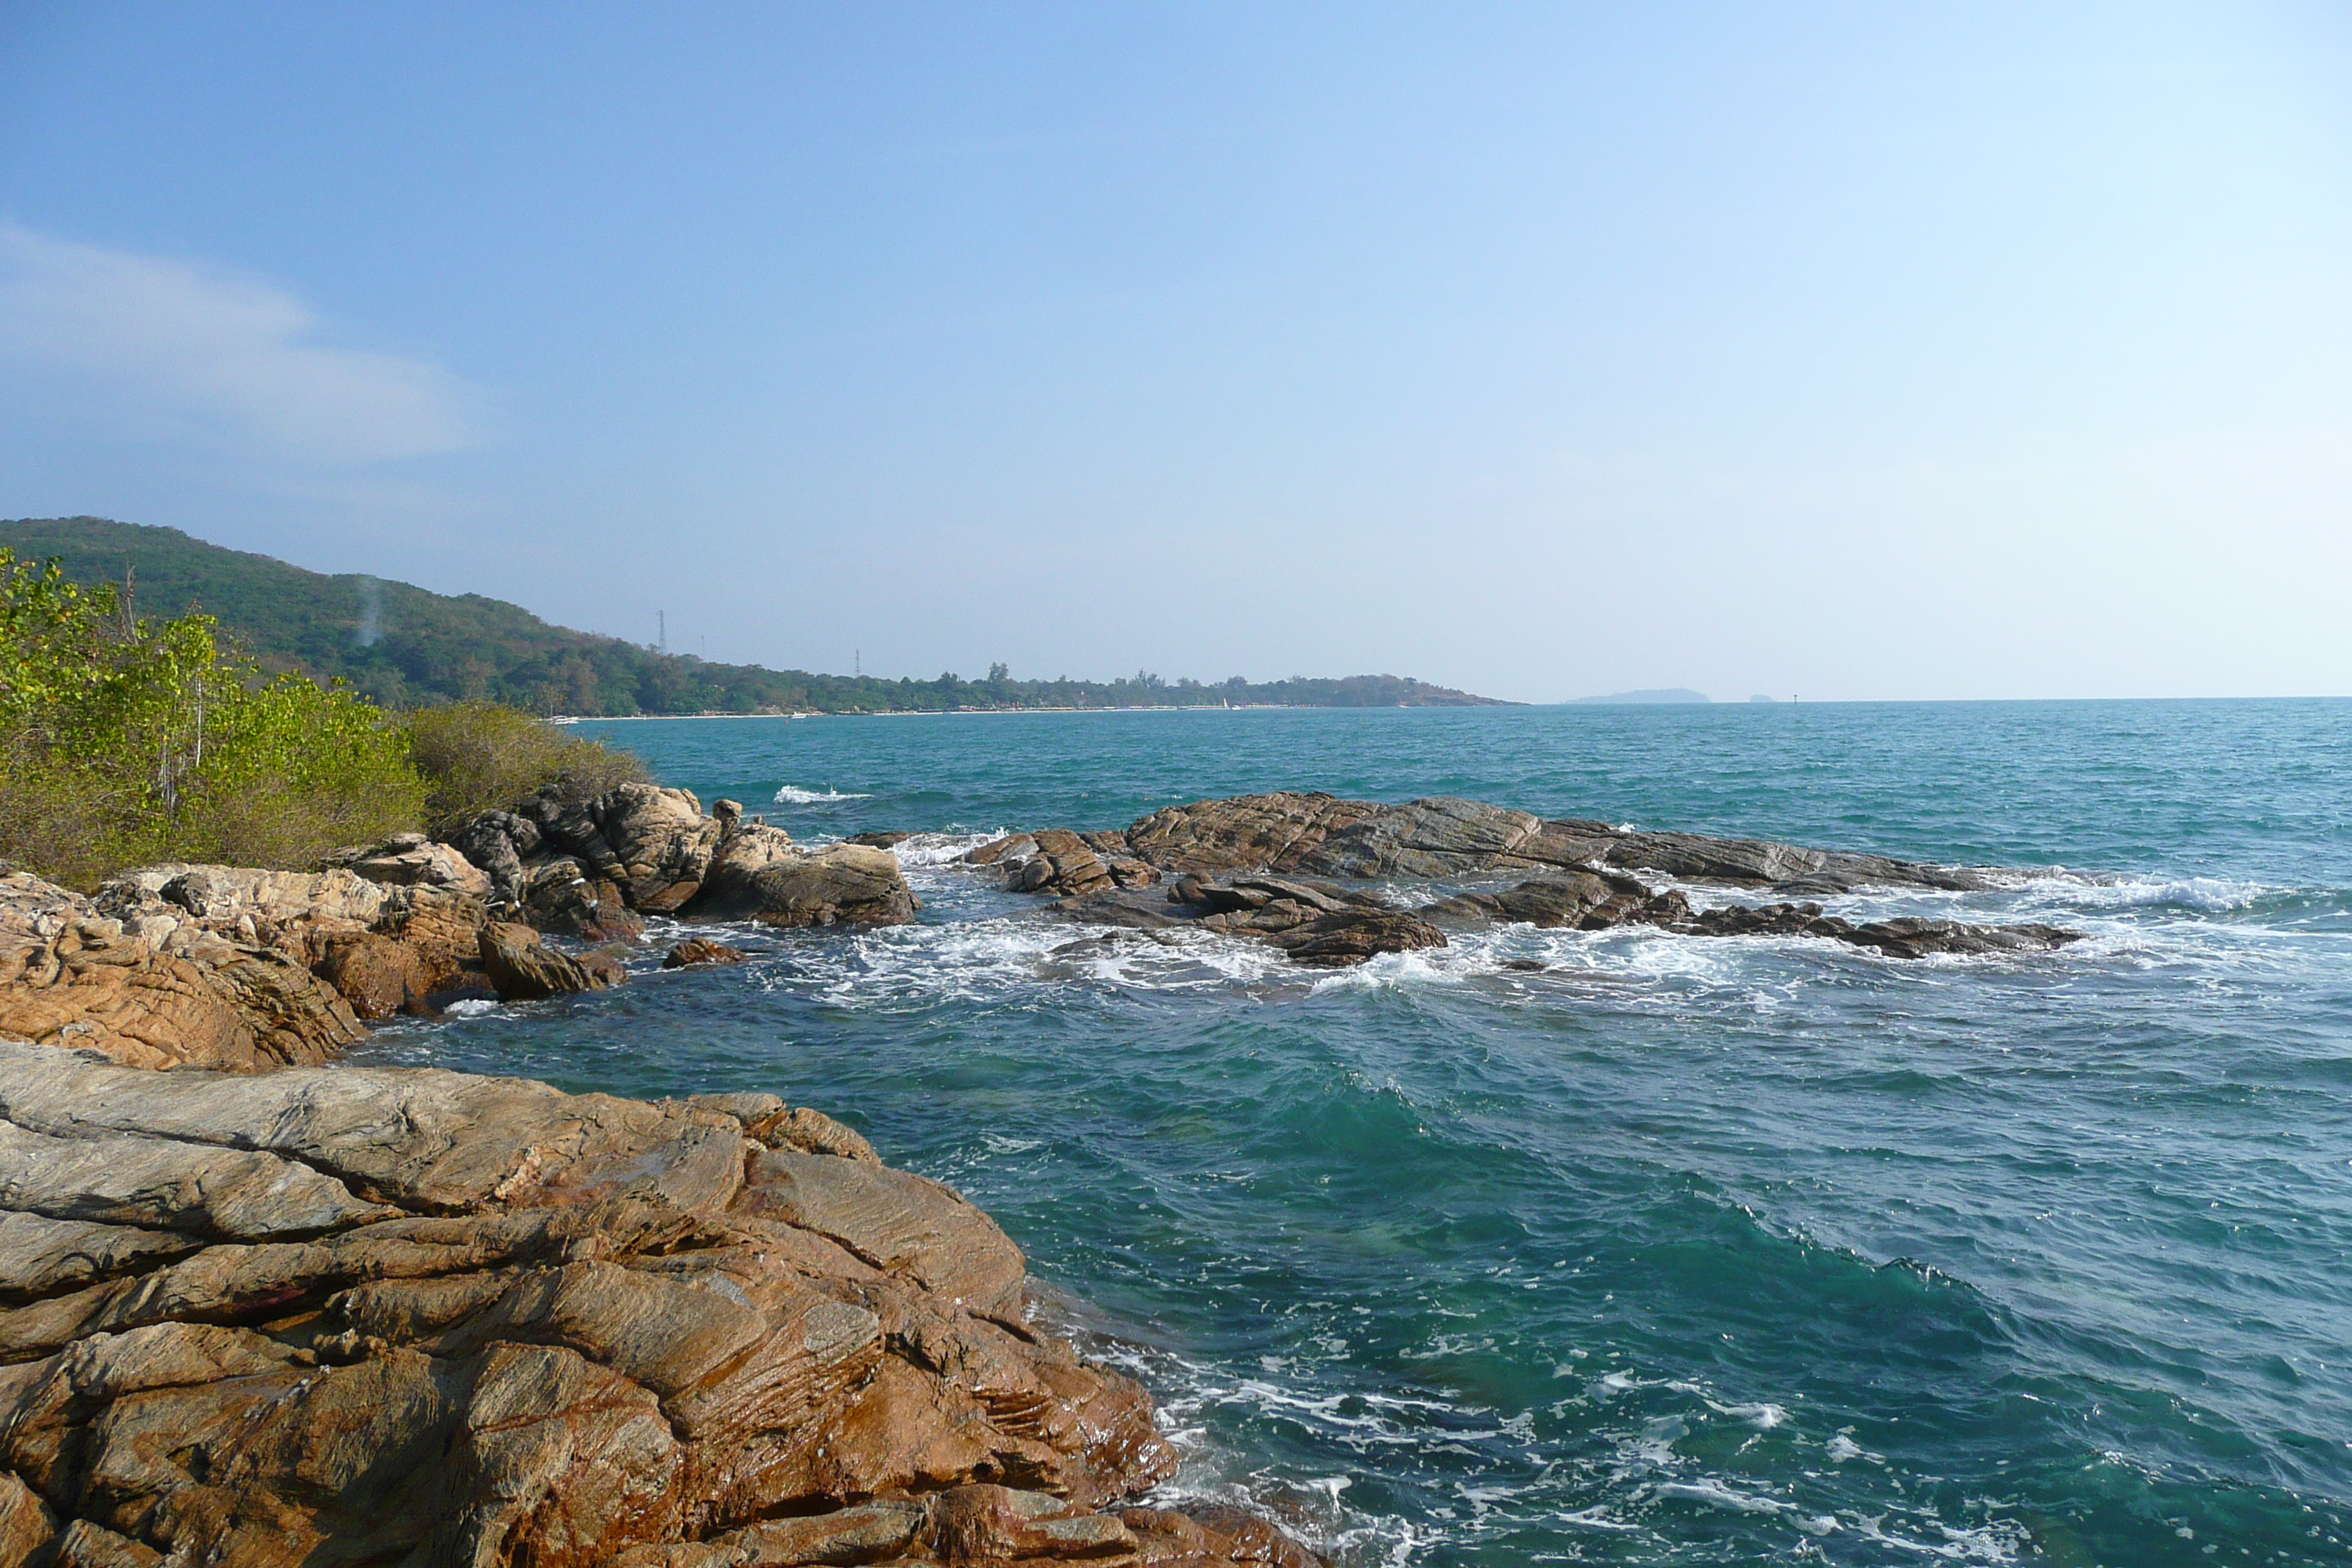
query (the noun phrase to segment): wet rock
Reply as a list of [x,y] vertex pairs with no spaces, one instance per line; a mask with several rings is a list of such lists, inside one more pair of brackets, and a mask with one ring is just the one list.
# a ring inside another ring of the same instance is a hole
[[864,832],[849,836],[842,841],[849,844],[881,849],[892,849],[914,836],[910,832],[893,830]]
[[494,921],[485,926],[479,937],[482,968],[502,1001],[534,1000],[560,994],[604,988],[615,983],[602,967],[592,968],[581,961],[545,945],[537,931],[525,925]]
[[661,968],[671,970],[694,966],[736,964],[746,961],[747,956],[742,951],[709,938],[696,937],[672,946],[664,956]]
[[784,830],[756,822],[731,824],[720,837],[698,893],[685,912],[696,918],[736,919],[750,916],[761,907],[761,896],[754,879],[770,867],[797,861],[804,856]]
[[824,926],[841,923],[897,924],[911,922],[919,906],[907,883],[895,856],[885,850],[838,843],[818,852],[778,861],[755,873],[750,880],[759,903],[751,917],[763,923],[785,927]]
[[1259,870],[1347,878],[1453,878],[1502,870],[1600,866],[1745,886],[1843,891],[1864,886],[1918,887],[1966,891],[1988,885],[1981,871],[1758,840],[1717,838],[1692,834],[1646,833],[1584,819],[1545,820],[1527,812],[1441,796],[1394,805],[1344,801],[1328,795],[1287,792],[1191,803],[1150,814],[1127,827],[1122,837],[1132,855],[1163,870],[1226,873]]
[[418,1004],[435,989],[436,979],[415,947],[393,937],[370,932],[335,940],[316,973],[340,994],[361,1019],[384,1019]]
[[1478,923],[1490,921],[1601,930],[1638,919],[1655,924],[1688,911],[1679,894],[1666,895],[1670,901],[1663,906],[1642,882],[1622,874],[1602,871],[1577,871],[1534,879],[1500,891],[1466,893],[1422,908],[1417,913],[1440,923]]
[[613,942],[584,951],[577,954],[577,962],[598,984],[600,988],[607,988],[623,984],[626,978],[627,944]]
[[257,1568],[308,1563],[527,1563],[578,1568],[736,1568],[764,1563],[1304,1564],[1297,1549],[1260,1521],[1205,1509],[1201,1519],[1121,1505],[1173,1472],[1141,1389],[1024,1321],[1020,1252],[950,1189],[882,1166],[846,1128],[765,1095],[722,1096],[655,1105],[436,1071],[296,1068],[261,1076],[142,1073],[75,1054],[0,1042],[0,1120],[21,1146],[0,1147],[0,1562],[182,1562]]
[[593,942],[637,940],[644,933],[645,921],[630,909],[621,888],[607,878],[591,878],[580,859],[566,856],[524,865],[517,886],[520,915],[540,931]]
[[1437,927],[1412,913],[1400,910],[1347,910],[1313,919],[1265,938],[1300,963],[1319,966],[1342,966],[1361,963],[1380,954],[1446,946],[1446,938]]
[[1905,918],[1860,924],[1825,914],[1819,903],[1802,902],[1759,906],[1727,906],[1706,910],[1666,923],[1679,933],[1728,936],[1811,936],[1873,949],[1892,957],[1914,959],[1936,955],[2045,952],[2082,939],[2083,933],[2044,924],[1980,925],[1937,920]]

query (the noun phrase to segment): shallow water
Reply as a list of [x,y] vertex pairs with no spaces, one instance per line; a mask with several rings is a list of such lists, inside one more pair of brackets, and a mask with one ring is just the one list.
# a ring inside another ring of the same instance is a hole
[[[1246,1495],[1350,1563],[2352,1563],[2352,702],[2305,701],[1136,713],[583,724],[642,753],[667,782],[739,799],[807,841],[877,826],[938,833],[904,847],[923,922],[867,934],[741,932],[756,961],[739,969],[640,974],[620,991],[383,1031],[363,1053],[637,1094],[766,1088],[858,1125],[892,1161],[954,1183],[989,1210],[1159,1395],[1193,1491]],[[1821,941],[1500,930],[1331,975],[1215,937],[1099,944],[944,863],[968,835],[1011,826],[1111,826],[1173,801],[1280,786],[1385,799],[1457,794],[1543,812],[2031,869],[1997,892],[1829,900],[1833,912],[2054,920],[2092,934],[2057,955],[1902,963]]]

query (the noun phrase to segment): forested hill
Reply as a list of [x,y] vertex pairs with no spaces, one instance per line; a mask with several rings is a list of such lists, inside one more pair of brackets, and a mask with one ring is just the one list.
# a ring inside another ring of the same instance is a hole
[[385,706],[406,707],[460,698],[490,697],[537,711],[610,716],[706,712],[926,710],[1273,704],[1328,707],[1489,705],[1494,700],[1391,675],[1205,684],[1144,674],[1115,680],[1013,680],[994,670],[987,679],[887,680],[721,664],[550,625],[516,605],[478,595],[447,596],[385,578],[315,574],[265,555],[226,550],[173,530],[89,518],[0,521],[0,543],[34,561],[56,556],[79,582],[121,581],[131,571],[139,613],[169,616],[201,607],[268,666],[343,679]]

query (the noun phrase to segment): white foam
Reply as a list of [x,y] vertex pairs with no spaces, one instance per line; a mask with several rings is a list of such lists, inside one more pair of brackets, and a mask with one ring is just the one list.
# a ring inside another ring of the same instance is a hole
[[785,784],[776,791],[773,799],[779,805],[819,805],[873,798],[869,794],[842,793],[829,785],[824,792],[819,793]]
[[501,1005],[499,1001],[487,998],[462,998],[449,1004],[444,1011],[449,1015],[463,1017],[478,1016],[497,1011]]
[[974,848],[1005,837],[1005,829],[983,833],[945,832],[914,834],[892,847],[903,869],[935,867],[952,864]]
[[1746,1513],[1775,1514],[1792,1510],[1792,1505],[1778,1500],[1737,1492],[1722,1483],[1710,1479],[1702,1479],[1696,1481],[1658,1483],[1652,1490],[1659,1499],[1701,1502],[1713,1507]]

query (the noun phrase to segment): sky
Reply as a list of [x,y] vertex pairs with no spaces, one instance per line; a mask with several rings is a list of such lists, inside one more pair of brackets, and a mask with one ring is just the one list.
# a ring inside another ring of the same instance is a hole
[[2287,4],[815,5],[54,5],[0,2],[0,516],[110,515],[294,561],[509,599],[573,626],[725,660],[925,679],[1006,662],[1017,677],[1402,674],[1524,701],[1665,685],[1818,700],[2343,695],[2352,681],[2352,7]]

